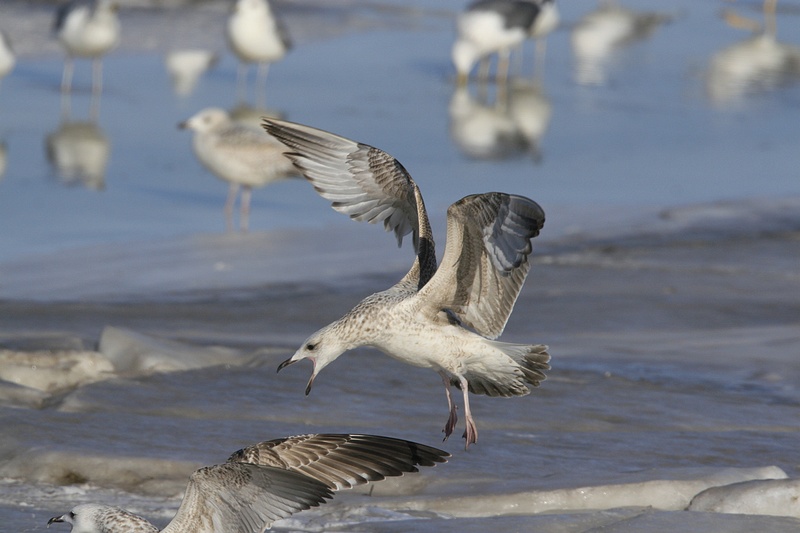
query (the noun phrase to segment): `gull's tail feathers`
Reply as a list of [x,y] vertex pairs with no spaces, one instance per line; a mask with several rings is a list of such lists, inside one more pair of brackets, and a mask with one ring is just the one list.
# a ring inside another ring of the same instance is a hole
[[[465,376],[469,384],[470,393],[502,397],[523,396],[530,393],[529,385],[536,387],[546,379],[545,371],[550,370],[548,347],[540,344],[532,345],[508,343],[490,340],[484,340],[487,344],[512,360],[505,365],[499,364],[482,372],[471,373],[467,372]],[[454,379],[451,383],[455,386],[460,387],[458,381]]]

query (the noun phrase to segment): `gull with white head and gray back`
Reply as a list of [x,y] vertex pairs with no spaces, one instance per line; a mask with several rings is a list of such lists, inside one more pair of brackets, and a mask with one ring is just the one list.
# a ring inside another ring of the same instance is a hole
[[231,50],[239,60],[237,72],[237,90],[240,100],[246,99],[246,86],[247,64],[258,63],[257,93],[259,106],[263,107],[265,103],[266,78],[270,64],[283,58],[292,45],[288,32],[282,21],[275,13],[268,0],[236,0],[226,26],[226,38]]
[[410,441],[383,436],[350,434],[310,434],[262,442],[237,451],[223,464],[201,468],[192,475],[177,513],[170,523],[161,530],[143,518],[120,508],[96,504],[80,504],[66,514],[50,518],[48,525],[62,522],[71,524],[72,533],[217,533],[260,533],[269,528],[275,521],[326,502],[335,491],[418,471],[417,466],[433,466],[437,463],[446,462],[447,452]]
[[74,0],[58,8],[54,24],[54,29],[59,40],[67,53],[61,86],[62,92],[70,92],[75,57],[92,58],[93,79],[92,88],[94,93],[102,93],[102,57],[118,45],[120,37],[120,24],[116,12],[118,6],[111,0]]
[[542,207],[528,198],[496,192],[466,196],[449,207],[447,215],[447,247],[438,269],[432,232],[419,188],[398,160],[383,151],[315,128],[266,118],[265,129],[291,149],[287,154],[320,195],[333,203],[334,209],[360,221],[383,222],[387,231],[394,231],[400,245],[404,236],[412,232],[416,258],[409,272],[395,286],[367,297],[341,318],[311,335],[294,355],[279,366],[278,370],[306,358],[315,365],[306,389],[307,394],[320,371],[346,351],[362,346],[374,347],[407,364],[436,370],[445,385],[449,414],[444,430],[446,440],[457,424],[456,407],[450,395],[450,385],[462,389],[466,422],[466,446],[477,441],[477,428],[470,411],[468,392],[503,397],[529,395],[528,385],[538,386],[549,366],[546,345],[512,344],[494,340],[502,333],[530,268],[531,239],[537,235],[545,222]]

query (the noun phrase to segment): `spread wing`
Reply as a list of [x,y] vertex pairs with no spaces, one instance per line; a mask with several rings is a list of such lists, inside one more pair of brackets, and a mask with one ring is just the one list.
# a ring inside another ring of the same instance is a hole
[[227,463],[198,469],[191,477],[182,502],[175,517],[162,533],[182,533],[188,531],[195,533],[216,533],[222,531],[233,533],[244,533],[263,532],[276,520],[287,517],[296,512],[317,506],[334,495],[325,484],[298,473],[277,468],[241,463]]
[[[356,220],[374,223],[383,222],[386,231],[393,231],[400,246],[405,235],[412,233],[418,260],[404,280],[411,278],[421,286],[425,284],[437,268],[433,239],[426,210],[418,187],[401,163],[384,151],[316,128],[269,118],[263,121],[265,130],[291,149],[286,154],[320,195],[331,202],[334,209]],[[414,269],[422,270],[418,275]]]
[[335,491],[394,476],[400,476],[407,472],[417,472],[417,466],[433,466],[437,463],[446,461],[450,454],[442,450],[405,440],[372,435],[332,434],[309,434],[262,442],[235,452],[227,461],[260,464],[295,471],[320,481]]
[[465,197],[449,207],[447,219],[447,243],[441,265],[434,276],[417,296],[434,314],[444,309],[456,315],[461,322],[487,338],[494,339],[502,333],[530,268],[528,257],[532,250],[531,239],[539,234],[545,219],[543,210],[537,203],[524,197],[499,193],[488,193]]

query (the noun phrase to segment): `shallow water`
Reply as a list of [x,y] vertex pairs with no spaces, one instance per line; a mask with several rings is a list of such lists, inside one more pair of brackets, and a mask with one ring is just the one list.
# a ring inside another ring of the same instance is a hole
[[[666,22],[647,37],[592,65],[588,80],[569,38],[594,2],[562,3],[563,28],[550,37],[541,88],[517,92],[515,116],[527,119],[506,145],[487,140],[486,132],[509,127],[509,115],[475,104],[479,91],[454,95],[449,53],[456,2],[426,2],[316,8],[307,4],[281,3],[299,46],[270,72],[267,106],[283,115],[384,148],[400,159],[421,187],[436,228],[442,231],[445,206],[466,194],[493,189],[528,195],[543,204],[549,219],[535,246],[533,270],[502,339],[548,343],[554,360],[548,380],[527,398],[472,398],[481,440],[466,453],[456,437],[440,445],[454,455],[447,465],[342,495],[321,509],[299,514],[274,529],[349,531],[449,530],[568,531],[787,531],[797,529],[800,510],[783,484],[746,497],[748,515],[683,510],[695,494],[710,486],[763,478],[797,478],[800,328],[800,181],[797,176],[799,86],[791,75],[778,87],[747,81],[720,96],[707,90],[714,55],[750,37],[718,20],[719,4],[673,3]],[[0,136],[7,144],[8,162],[0,193],[0,355],[0,516],[10,531],[39,531],[51,516],[87,501],[114,503],[166,524],[193,468],[220,461],[245,444],[296,433],[328,431],[387,434],[437,445],[447,411],[438,377],[365,349],[354,351],[324,370],[309,397],[302,396],[310,367],[300,364],[275,375],[275,369],[309,333],[341,315],[361,298],[396,281],[412,258],[379,228],[347,222],[299,180],[255,191],[250,235],[224,234],[224,186],[200,167],[177,123],[205,106],[235,107],[235,63],[213,29],[224,20],[225,10],[213,3],[191,11],[122,10],[123,24],[143,35],[109,56],[94,140],[106,138],[109,156],[102,178],[68,185],[45,158],[45,139],[60,126],[60,55],[41,32],[17,33],[23,58],[0,88]],[[182,46],[204,46],[224,53],[219,64],[202,76],[191,96],[172,93],[162,53]],[[799,47],[797,12],[788,3],[778,16],[778,41]],[[19,26],[50,18],[43,8],[4,2],[1,23],[24,14]],[[89,105],[88,82],[77,77],[71,112],[84,119]],[[543,129],[535,149],[520,135]],[[637,10],[664,10],[662,2],[639,2]],[[529,80],[533,49],[524,53],[524,72]],[[754,6],[741,4],[741,14],[758,19]]]

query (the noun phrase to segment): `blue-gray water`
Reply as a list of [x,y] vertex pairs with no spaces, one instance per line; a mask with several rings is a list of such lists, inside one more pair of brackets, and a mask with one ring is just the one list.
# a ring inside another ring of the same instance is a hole
[[[546,64],[539,86],[531,84],[532,44],[523,51],[523,73],[505,105],[480,105],[478,88],[456,95],[449,52],[458,2],[313,5],[279,2],[298,46],[269,73],[267,107],[287,117],[381,147],[399,158],[421,187],[444,249],[443,212],[465,194],[497,189],[534,197],[549,215],[535,246],[534,266],[503,339],[548,343],[553,357],[549,379],[529,396],[510,400],[472,397],[481,440],[467,453],[456,435],[442,446],[454,455],[449,464],[356,494],[343,494],[319,511],[300,514],[281,527],[300,530],[374,531],[433,530],[584,531],[605,526],[609,531],[792,531],[797,518],[682,511],[690,497],[706,487],[762,477],[797,476],[800,330],[800,183],[798,165],[800,90],[793,66],[778,75],[751,67],[762,79],[720,79],[718,60],[752,37],[719,19],[724,6],[760,22],[757,4],[636,2],[635,10],[660,12],[666,19],[646,38],[613,51],[609,58],[581,63],[570,39],[595,2],[561,2],[562,28],[548,38]],[[8,158],[0,190],[0,409],[0,517],[8,531],[42,531],[47,519],[87,500],[114,503],[167,523],[191,469],[222,460],[244,444],[300,432],[339,431],[387,434],[438,445],[447,407],[438,377],[365,349],[346,355],[321,373],[309,398],[302,395],[310,368],[298,364],[276,375],[275,368],[309,333],[337,317],[364,296],[397,281],[412,258],[379,228],[348,222],[300,180],[254,191],[250,235],[225,235],[222,208],[227,187],[201,168],[177,123],[205,106],[235,107],[235,63],[221,37],[226,10],[220,3],[171,11],[122,8],[123,45],[105,59],[105,89],[90,137],[109,152],[107,166],[91,179],[68,179],[48,161],[45,146],[65,130],[59,91],[62,58],[46,30],[49,8],[13,2],[0,5],[0,24],[18,45],[20,63],[0,84],[0,136]],[[164,66],[164,54],[171,49],[200,46],[220,52],[220,60],[186,97],[174,94]],[[791,57],[800,45],[800,21],[795,4],[780,2],[776,47]],[[86,121],[90,102],[88,65],[78,64],[70,120]],[[743,512],[777,512],[764,495],[739,506]],[[796,505],[777,505],[782,515],[800,516]],[[492,143],[492,130],[512,143]]]

